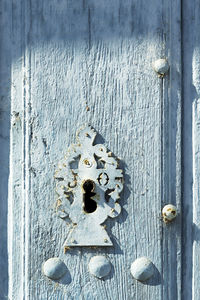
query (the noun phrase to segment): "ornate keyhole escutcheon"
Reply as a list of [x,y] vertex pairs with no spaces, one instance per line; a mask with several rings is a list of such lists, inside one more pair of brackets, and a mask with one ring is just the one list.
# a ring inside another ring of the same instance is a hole
[[123,177],[122,170],[118,168],[118,164],[116,160],[103,144],[93,144],[97,133],[88,125],[84,125],[77,133],[77,144],[70,146],[66,155],[60,163],[56,171],[55,176],[57,182],[56,189],[58,195],[57,204],[57,209],[58,215],[62,218],[69,217],[73,224],[73,228],[70,232],[64,244],[65,247],[80,246],[111,246],[113,245],[103,225],[102,225],[108,217],[114,218],[118,216],[122,208],[117,201],[120,197],[119,195],[123,188]]

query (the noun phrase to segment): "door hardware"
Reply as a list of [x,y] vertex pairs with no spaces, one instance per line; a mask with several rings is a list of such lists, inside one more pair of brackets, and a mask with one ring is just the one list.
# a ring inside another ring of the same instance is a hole
[[122,208],[117,201],[119,199],[119,195],[123,188],[123,177],[122,170],[118,168],[118,162],[106,148],[103,144],[94,144],[96,133],[92,127],[85,125],[77,133],[77,144],[70,146],[66,156],[59,164],[55,177],[57,181],[56,189],[58,194],[57,205],[58,215],[62,218],[69,217],[73,224],[72,229],[64,244],[65,247],[84,246],[111,246],[113,245],[102,223],[109,217],[113,218],[118,216]]

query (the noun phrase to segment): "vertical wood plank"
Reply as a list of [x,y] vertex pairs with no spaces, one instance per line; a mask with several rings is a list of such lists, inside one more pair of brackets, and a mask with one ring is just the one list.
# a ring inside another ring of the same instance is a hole
[[190,5],[187,1],[183,1],[183,75],[184,115],[184,125],[183,129],[184,137],[183,143],[184,155],[184,169],[183,212],[183,257],[182,294],[183,299],[199,299],[199,290],[198,286],[199,278],[199,272],[198,268],[199,260],[199,223],[198,219],[199,213],[199,159],[199,110],[200,82],[199,71],[200,67],[199,54],[200,44],[199,25],[199,17],[198,17],[200,9],[199,2],[193,0]]
[[0,228],[1,232],[0,239],[0,267],[1,273],[0,290],[0,294],[3,300],[7,298],[8,292],[8,259],[7,236],[7,225],[8,203],[8,187],[9,165],[10,131],[9,133],[10,125],[10,92],[11,78],[10,74],[11,62],[10,34],[11,30],[10,6],[10,2],[5,1],[1,1],[0,6],[0,12],[1,16],[0,21],[0,41],[1,39],[0,48],[0,115],[0,179]]
[[163,146],[161,151],[162,161],[162,175],[161,205],[163,206],[168,203],[176,205],[179,214],[174,224],[167,226],[163,226],[162,233],[163,242],[161,251],[163,259],[162,265],[163,279],[163,299],[181,299],[181,233],[181,191],[181,127],[182,105],[182,81],[181,38],[181,5],[180,1],[170,2],[165,18],[169,20],[168,25],[168,34],[165,35],[166,41],[165,51],[170,63],[170,74],[168,83],[164,82],[163,97],[163,134],[162,132]]
[[[172,202],[180,208],[180,183],[181,173],[180,166],[181,72],[180,49],[180,1],[163,3],[154,0],[151,6],[147,6],[145,1],[128,0],[124,1],[58,1],[22,1],[19,7],[13,6],[13,38],[16,43],[17,54],[13,58],[12,79],[16,87],[12,89],[12,110],[17,112],[18,125],[11,123],[11,168],[10,219],[14,230],[9,238],[11,263],[10,298],[43,299],[180,299],[180,260],[181,246],[180,219],[168,227],[164,226],[161,217],[161,210],[164,203]],[[70,227],[55,215],[55,187],[54,174],[58,161],[62,158],[70,144],[74,142],[76,129],[81,125],[88,122],[101,134],[97,140],[103,140],[110,150],[121,159],[121,165],[125,172],[125,186],[120,202],[124,208],[121,215],[117,220],[108,220],[106,224],[114,244],[114,249],[73,249],[63,254],[63,244]],[[133,280],[130,273],[130,266],[133,260],[143,255],[148,256],[155,264],[158,270],[157,274],[153,280],[147,284],[142,284]],[[59,256],[64,260],[69,270],[69,277],[66,283],[56,283],[45,278],[41,271],[42,263],[52,256]],[[113,266],[112,273],[105,281],[97,280],[88,273],[88,264],[90,257],[97,254],[107,255]],[[170,72],[163,80],[154,73],[151,65],[154,60],[165,56],[169,58]],[[19,227],[15,231],[15,223]]]
[[[194,86],[196,94],[196,99],[193,99],[193,113],[192,117],[193,143],[192,142],[193,148],[193,212],[192,235],[193,240],[192,257],[192,266],[193,264],[192,273],[192,299],[196,299],[196,298],[200,297],[200,294],[198,286],[199,276],[199,271],[198,267],[200,260],[200,255],[199,248],[200,238],[199,240],[200,234],[200,225],[199,218],[200,212],[199,207],[200,183],[199,178],[200,170],[200,166],[199,145],[200,147],[199,138],[200,130],[199,126],[200,116],[200,104],[199,100],[200,92],[200,75],[199,77],[200,63],[199,55],[200,47],[200,36],[198,32],[194,32],[194,45],[192,61],[192,67],[193,71],[192,82]],[[198,28],[199,24],[198,13],[200,10],[200,4],[195,2],[196,6],[194,27]]]
[[192,276],[193,280],[192,299],[197,299],[200,297],[199,284],[199,274],[200,254],[199,247],[200,241],[199,236],[200,238],[200,223],[199,219],[200,211],[199,199],[200,195],[200,101],[198,98],[193,104],[193,274]]
[[192,273],[193,265],[192,261],[193,245],[193,225],[192,227],[193,219],[193,197],[192,193],[193,179],[193,175],[192,132],[192,103],[197,96],[193,82],[193,69],[192,64],[194,47],[195,21],[194,13],[196,9],[194,0],[190,4],[186,1],[182,1],[182,75],[183,85],[182,83],[183,111],[183,141],[182,145],[183,153],[183,172],[182,211],[181,209],[182,217],[182,292],[182,300],[192,299]]
[[9,46],[11,50],[11,57],[12,61],[10,74],[11,78],[11,85],[10,89],[11,97],[10,137],[10,165],[8,211],[8,243],[9,265],[9,291],[8,295],[9,299],[25,299],[25,287],[28,281],[25,277],[26,271],[25,262],[26,264],[26,259],[25,249],[28,241],[25,235],[26,223],[28,216],[25,212],[26,206],[26,172],[27,164],[25,154],[25,141],[28,136],[28,132],[26,130],[26,111],[28,107],[25,94],[26,84],[26,77],[24,65],[25,61],[25,40],[26,36],[24,28],[26,12],[25,11],[25,6],[23,2],[10,1],[9,13],[9,20],[11,24],[10,37],[10,42]]

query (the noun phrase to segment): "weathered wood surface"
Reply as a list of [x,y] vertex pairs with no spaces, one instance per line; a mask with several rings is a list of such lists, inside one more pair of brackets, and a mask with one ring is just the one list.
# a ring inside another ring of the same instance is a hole
[[6,3],[6,1],[0,1],[0,15],[1,13],[0,22],[0,66],[0,268],[1,272],[0,289],[0,299],[6,299],[8,292],[8,260],[7,237],[7,231],[8,195],[8,187],[9,165],[9,152],[10,144],[9,140],[10,131],[9,133],[10,125],[10,94],[11,80],[10,76],[11,62],[11,48],[10,39],[11,23],[10,14],[8,14],[10,3]]
[[183,171],[184,173],[182,207],[182,281],[182,300],[192,299],[195,300],[200,298],[199,284],[200,276],[199,265],[200,242],[199,204],[199,190],[200,186],[199,175],[200,170],[199,151],[199,140],[200,136],[199,127],[199,109],[200,87],[200,36],[199,29],[200,23],[199,19],[200,7],[199,2],[195,0],[190,2],[184,0],[182,4],[183,5],[182,14],[182,42],[183,80],[182,91],[184,107],[183,126]]
[[[180,1],[163,1],[153,0],[149,6],[145,1],[59,1],[14,1],[10,11],[12,15],[12,65],[11,114],[11,165],[9,207],[9,244],[10,272],[9,295],[10,299],[143,299],[181,299],[181,217],[177,218],[173,225],[165,226],[161,219],[161,210],[164,204],[171,202],[180,209],[181,181],[181,66]],[[105,143],[115,155],[121,158],[121,165],[125,173],[125,187],[120,200],[123,210],[119,218],[107,220],[106,225],[114,244],[113,248],[86,249],[86,248],[73,249],[64,254],[63,245],[70,227],[55,215],[55,185],[54,174],[57,164],[62,158],[70,144],[74,142],[76,129],[88,122],[100,133],[98,140]],[[131,277],[130,268],[133,259],[146,255],[155,263],[158,271],[153,280],[146,284],[138,283]],[[68,267],[69,275],[64,282],[58,284],[45,278],[41,271],[42,264],[49,258],[56,256],[62,258]],[[91,276],[88,271],[88,264],[90,257],[99,253],[106,254],[113,266],[111,275],[105,280],[99,280]],[[152,62],[161,57],[168,57],[171,68],[168,75],[163,79],[159,78],[152,69]]]
[[[192,123],[192,139],[193,161],[193,194],[192,209],[193,217],[191,221],[192,223],[192,245],[191,249],[192,255],[192,289],[192,299],[196,299],[200,298],[199,284],[200,274],[199,268],[200,260],[200,203],[200,57],[199,59],[200,51],[199,47],[200,43],[200,35],[198,31],[195,31],[193,37],[193,41],[194,45],[192,59],[192,83],[194,91],[193,91],[191,99],[193,104]],[[199,3],[195,1],[195,5],[196,9],[193,19],[194,19],[194,27],[199,29],[200,23],[199,19],[197,16],[200,11],[200,7]]]
[[193,288],[192,293],[192,299],[196,299],[200,298],[199,283],[199,274],[200,254],[199,247],[200,241],[199,236],[200,238],[200,232],[199,234],[200,226],[200,219],[199,221],[200,209],[199,201],[200,193],[200,100],[196,99],[193,104],[193,181],[193,225],[192,223],[193,231],[193,253],[192,260],[193,264],[192,275],[192,284]]

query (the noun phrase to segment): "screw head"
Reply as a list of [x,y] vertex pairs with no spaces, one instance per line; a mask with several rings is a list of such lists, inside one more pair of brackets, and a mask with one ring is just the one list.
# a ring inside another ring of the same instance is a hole
[[157,72],[159,76],[163,77],[167,72],[169,69],[169,65],[167,60],[165,59],[159,59],[155,61],[152,64],[152,66],[155,71],[156,72]]
[[64,275],[67,271],[67,268],[65,264],[60,258],[55,257],[47,260],[43,265],[43,271],[44,275],[51,279],[56,280],[57,280],[64,276]]
[[167,206],[166,204],[162,210],[163,221],[166,223],[168,223],[172,221],[172,220],[176,218],[177,214],[177,210],[176,206],[172,205],[173,204],[168,204]]
[[139,281],[145,281],[152,277],[154,273],[155,268],[154,267],[153,263],[146,257],[140,257],[133,262],[131,266],[131,273],[134,278]]
[[109,261],[108,261],[106,257],[102,256],[95,256],[93,257],[92,257],[89,263],[89,270],[92,275],[98,278],[102,278],[106,276],[110,273],[111,269],[111,265]]
[[91,160],[87,158],[83,160],[83,163],[85,167],[90,168],[94,165],[93,164]]

